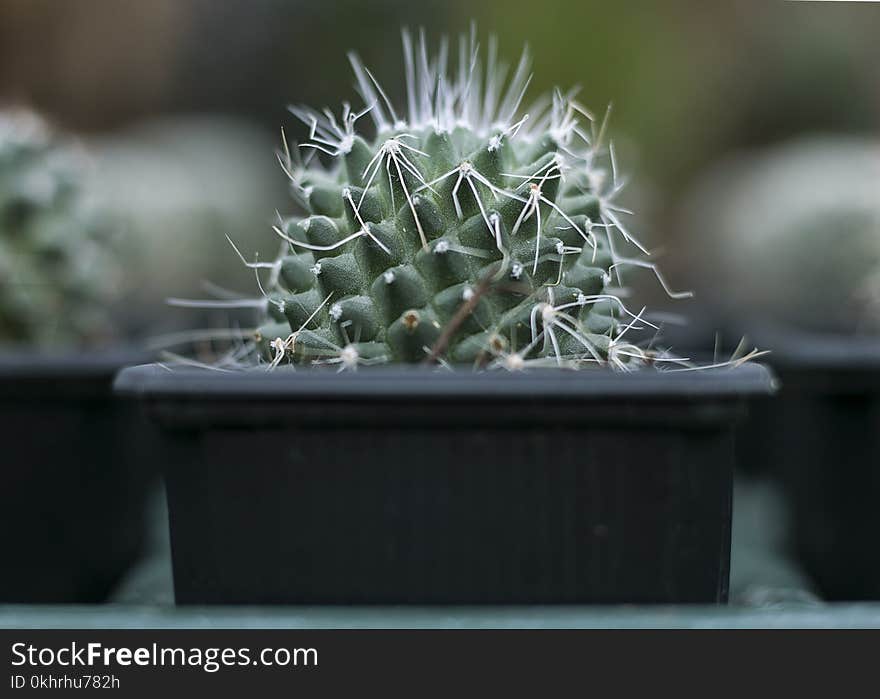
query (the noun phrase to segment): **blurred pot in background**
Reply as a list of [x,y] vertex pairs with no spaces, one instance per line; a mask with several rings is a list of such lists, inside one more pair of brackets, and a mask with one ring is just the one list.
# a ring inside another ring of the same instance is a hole
[[690,340],[677,339],[691,350],[710,349],[713,328],[723,329],[728,339],[746,335],[762,348],[773,351],[768,360],[781,378],[782,389],[775,405],[759,404],[741,435],[740,463],[746,471],[768,473],[780,478],[792,498],[794,548],[826,596],[834,599],[873,598],[880,596],[880,555],[873,543],[880,534],[880,510],[875,506],[880,494],[880,322],[876,287],[880,264],[880,142],[850,138],[805,139],[728,161],[706,175],[693,194],[685,226],[694,261],[691,267],[694,286],[703,293],[705,326],[692,330]]
[[151,471],[148,465],[129,456],[141,437],[129,407],[115,402],[109,389],[115,371],[140,357],[114,349],[115,332],[108,309],[118,291],[123,268],[116,251],[113,219],[100,204],[100,197],[86,185],[91,164],[83,151],[31,111],[0,111],[0,435],[4,455],[0,478],[0,551],[5,570],[0,579],[0,602],[51,602],[98,601],[106,595],[139,551],[142,532],[142,504]]

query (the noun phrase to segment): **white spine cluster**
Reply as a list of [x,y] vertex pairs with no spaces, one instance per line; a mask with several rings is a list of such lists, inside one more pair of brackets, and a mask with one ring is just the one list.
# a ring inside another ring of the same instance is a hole
[[[620,268],[636,266],[652,271],[671,298],[685,298],[691,294],[672,291],[654,264],[641,257],[649,254],[624,221],[633,213],[617,202],[626,182],[619,175],[614,145],[606,139],[609,109],[600,121],[575,99],[576,93],[557,90],[523,107],[531,77],[529,52],[525,51],[512,69],[499,60],[496,40],[491,38],[483,61],[474,29],[454,46],[444,38],[433,57],[421,32],[416,41],[408,31],[403,32],[406,108],[398,111],[378,81],[353,53],[349,57],[365,106],[357,112],[346,102],[338,118],[332,111],[295,107],[290,110],[309,127],[309,137],[300,147],[322,155],[303,159],[286,148],[280,159],[297,195],[306,199],[313,191],[309,179],[317,174],[331,181],[356,143],[359,125],[369,116],[375,130],[375,154],[360,175],[363,192],[358,198],[346,187],[342,198],[361,228],[331,245],[321,246],[299,240],[275,226],[275,230],[289,247],[329,252],[364,236],[388,253],[362,216],[366,193],[374,183],[387,176],[391,193],[402,191],[406,206],[412,215],[423,249],[430,249],[419,213],[422,196],[443,189],[449,193],[451,210],[463,219],[462,193],[474,200],[487,232],[503,256],[504,267],[498,276],[515,282],[537,271],[541,261],[541,237],[554,235],[548,224],[577,232],[579,246],[556,244],[553,259],[558,259],[561,281],[564,257],[592,251],[595,260],[599,235],[612,262],[603,276],[606,283],[614,276],[620,285]],[[525,347],[492,347],[493,365],[514,371],[547,360],[557,365],[602,364],[618,369],[666,359],[623,338],[625,334],[647,327],[657,329],[643,315],[626,309],[620,293],[580,294],[575,298],[554,301],[553,288],[559,281],[544,286],[541,295],[530,300],[530,336]],[[438,176],[429,177],[421,164],[432,157],[418,147],[420,133],[450,134],[460,128],[483,140],[490,154],[515,140],[520,147],[538,143],[549,136],[556,145],[556,154],[533,172],[501,174],[507,185],[494,182],[466,157]],[[629,322],[604,341],[602,351],[577,318],[577,312],[585,306],[611,302]],[[504,245],[498,208],[501,203],[520,208],[509,234],[512,239],[527,224],[536,230],[535,254],[526,264],[513,259]],[[594,196],[598,201],[598,219],[575,220],[548,192],[550,185]],[[335,347],[335,358],[314,363],[336,363],[347,369],[364,363],[351,343]],[[440,239],[431,250],[437,255],[462,254],[485,258],[486,252]],[[580,357],[574,363],[559,350],[561,337],[581,347]],[[271,268],[276,280],[279,261],[272,263],[248,263],[255,270]],[[295,342],[295,334],[272,347],[277,351],[289,351]],[[460,295],[464,302],[474,301],[475,286],[467,285]],[[617,251],[624,244],[636,248],[635,256],[624,256]],[[390,269],[382,274],[385,285],[395,283],[395,274]],[[340,306],[334,304],[329,313],[335,321],[341,317]],[[540,346],[545,356],[539,360],[528,358]],[[311,270],[320,275],[320,261]],[[309,218],[301,226],[308,231]]]

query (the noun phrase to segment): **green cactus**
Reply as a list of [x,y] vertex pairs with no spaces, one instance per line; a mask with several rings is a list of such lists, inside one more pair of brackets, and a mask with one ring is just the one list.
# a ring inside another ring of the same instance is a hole
[[114,282],[114,274],[107,263],[109,227],[82,186],[86,165],[81,152],[71,145],[60,141],[43,120],[34,114],[23,110],[0,111],[0,345],[24,345],[54,348],[97,342],[107,331],[104,301]]
[[[282,362],[341,365],[344,369],[383,361],[410,363],[426,361],[517,369],[530,364],[637,366],[654,356],[632,340],[634,332],[652,325],[624,305],[618,279],[626,266],[657,268],[638,257],[625,257],[616,250],[623,243],[641,247],[621,221],[628,212],[614,202],[620,190],[613,145],[604,146],[605,120],[598,122],[568,94],[558,91],[519,113],[529,80],[529,57],[525,52],[506,84],[493,39],[483,69],[474,35],[460,40],[458,70],[449,72],[447,42],[429,62],[423,38],[417,44],[403,32],[407,93],[405,114],[397,111],[379,84],[355,56],[349,56],[366,108],[356,112],[346,103],[340,116],[296,106],[290,110],[310,128],[309,138],[293,153],[286,147],[280,158],[304,214],[280,220],[275,230],[285,247],[276,261],[248,263],[270,275],[262,285],[266,320],[255,333],[259,348],[272,367]],[[357,132],[363,120],[372,119],[376,135],[370,139]]]

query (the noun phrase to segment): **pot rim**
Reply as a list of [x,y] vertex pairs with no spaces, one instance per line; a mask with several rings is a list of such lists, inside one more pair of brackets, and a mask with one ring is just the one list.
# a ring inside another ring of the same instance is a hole
[[159,364],[140,365],[123,369],[116,377],[113,390],[119,395],[137,398],[177,398],[232,399],[255,398],[281,400],[337,400],[351,398],[391,399],[414,396],[445,399],[462,398],[473,402],[494,401],[500,398],[601,400],[609,398],[631,398],[706,397],[734,399],[749,396],[769,395],[777,391],[777,382],[772,372],[762,364],[748,363],[740,366],[684,372],[667,370],[643,369],[628,373],[599,369],[576,371],[552,368],[512,373],[503,371],[475,372],[469,370],[445,371],[419,366],[370,367],[351,372],[309,368],[268,372],[263,369],[220,371],[188,366],[173,367]]
[[23,378],[62,378],[67,376],[112,378],[121,368],[150,359],[150,354],[141,350],[122,347],[104,350],[77,350],[50,352],[17,348],[13,350],[0,350],[0,380]]
[[0,402],[24,400],[33,401],[71,399],[76,400],[96,398],[102,400],[113,397],[111,388],[114,377],[121,368],[151,358],[150,354],[135,349],[118,348],[110,350],[77,351],[46,353],[35,350],[0,351]]

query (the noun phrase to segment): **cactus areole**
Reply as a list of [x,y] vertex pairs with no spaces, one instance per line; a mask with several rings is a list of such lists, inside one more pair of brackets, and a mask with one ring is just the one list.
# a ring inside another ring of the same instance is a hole
[[363,364],[432,362],[517,369],[536,364],[573,367],[604,364],[623,370],[658,359],[634,335],[656,327],[625,305],[620,281],[627,266],[649,268],[672,297],[689,296],[671,292],[624,221],[629,212],[615,202],[621,188],[613,144],[606,139],[607,114],[598,121],[568,93],[557,90],[524,108],[531,64],[526,51],[511,72],[498,61],[495,41],[491,39],[485,64],[474,36],[460,38],[455,68],[447,41],[430,60],[423,37],[417,42],[403,32],[407,105],[397,108],[369,70],[352,54],[350,59],[365,106],[358,111],[344,103],[340,114],[295,106],[290,109],[310,130],[304,143],[286,144],[279,158],[305,214],[279,220],[275,230],[285,244],[281,256],[271,262],[245,262],[260,275],[266,319],[255,334],[262,358],[270,364],[336,364],[349,369]]

